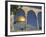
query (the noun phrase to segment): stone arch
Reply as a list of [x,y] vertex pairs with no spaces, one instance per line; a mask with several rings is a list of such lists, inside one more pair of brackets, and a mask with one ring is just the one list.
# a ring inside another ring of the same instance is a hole
[[18,9],[18,11],[17,11],[15,16],[14,17],[14,23],[16,23],[16,18],[19,16],[25,16],[25,13],[23,9]]
[[42,29],[42,12],[38,12],[38,16],[37,14],[38,18],[38,21],[39,29]]
[[33,26],[37,26],[37,18],[35,12],[33,10],[29,10],[31,11],[28,11],[27,18],[27,24],[29,24]]

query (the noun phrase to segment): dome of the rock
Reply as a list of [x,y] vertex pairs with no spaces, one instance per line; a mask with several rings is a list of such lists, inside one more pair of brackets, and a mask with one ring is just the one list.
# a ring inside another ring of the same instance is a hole
[[24,16],[18,16],[16,19],[16,21],[20,22],[18,21],[23,22],[26,20]]

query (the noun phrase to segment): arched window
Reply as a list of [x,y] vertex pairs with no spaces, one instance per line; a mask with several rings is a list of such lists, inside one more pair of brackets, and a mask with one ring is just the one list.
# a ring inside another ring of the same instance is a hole
[[23,10],[24,9],[20,9],[16,12],[16,16],[24,16],[25,14]]
[[38,14],[38,21],[39,29],[42,29],[42,13],[40,11]]
[[25,16],[25,14],[23,10],[22,9],[18,9],[18,11],[17,11],[15,16],[14,17],[14,25],[16,22],[16,18],[19,16]]
[[20,31],[25,29],[23,25],[19,22],[16,21],[16,18],[21,19],[17,17],[25,16],[25,12],[21,9],[17,9],[19,10],[17,11],[15,16],[14,17],[14,31]]
[[28,11],[27,18],[27,24],[32,25],[30,26],[35,26],[36,28],[37,24],[37,20],[35,12],[33,10],[29,10],[31,11]]

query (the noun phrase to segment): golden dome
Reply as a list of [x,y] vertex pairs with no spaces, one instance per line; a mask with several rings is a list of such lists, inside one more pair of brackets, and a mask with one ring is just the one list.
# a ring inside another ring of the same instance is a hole
[[24,16],[20,16],[16,18],[16,21],[20,22],[18,21],[23,22],[25,21],[25,17]]

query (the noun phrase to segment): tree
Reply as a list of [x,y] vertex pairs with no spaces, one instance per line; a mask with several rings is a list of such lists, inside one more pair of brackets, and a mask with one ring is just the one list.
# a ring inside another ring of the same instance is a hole
[[10,16],[12,13],[13,11],[13,15],[16,15],[17,10],[20,8],[22,8],[22,5],[11,5],[11,6],[10,10],[11,8],[10,12],[11,10]]
[[13,11],[13,15],[16,15],[16,11],[18,10],[18,5],[11,5],[11,9],[10,7],[11,11],[10,16],[12,13]]

